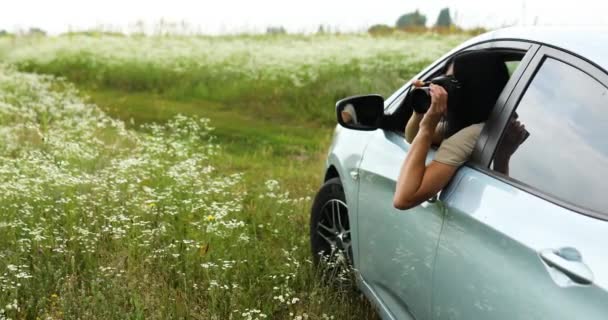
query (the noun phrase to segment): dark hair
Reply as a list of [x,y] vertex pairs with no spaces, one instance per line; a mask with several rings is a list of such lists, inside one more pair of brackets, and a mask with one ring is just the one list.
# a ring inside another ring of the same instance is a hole
[[450,64],[454,63],[454,76],[461,84],[456,103],[451,104],[447,111],[447,125],[445,135],[445,139],[462,129],[470,125],[483,122],[487,120],[495,104],[498,97],[509,79],[508,71],[502,55],[498,52],[486,50],[478,50],[476,51],[470,51],[458,54],[447,61],[444,68],[444,72],[447,70]]
[[[454,63],[454,76],[464,85],[460,90],[457,103],[453,103],[454,97],[448,97],[449,104],[446,130],[444,134],[445,139],[469,125],[486,121],[490,114],[499,95],[509,79],[508,71],[504,62],[503,56],[498,52],[487,50],[476,50],[463,52],[449,58],[445,63],[440,73],[445,74],[449,68],[450,64]],[[394,114],[384,115],[379,119],[378,126],[384,129],[402,132],[405,130],[406,121],[412,114],[411,95],[407,94]]]

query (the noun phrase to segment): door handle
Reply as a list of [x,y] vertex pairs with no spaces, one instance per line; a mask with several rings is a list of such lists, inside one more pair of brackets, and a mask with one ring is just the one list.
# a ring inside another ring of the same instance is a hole
[[590,285],[593,281],[593,274],[587,265],[583,263],[581,253],[573,247],[564,247],[557,250],[550,249],[542,250],[540,254],[541,259],[548,265],[556,269],[564,274],[574,282],[583,285]]

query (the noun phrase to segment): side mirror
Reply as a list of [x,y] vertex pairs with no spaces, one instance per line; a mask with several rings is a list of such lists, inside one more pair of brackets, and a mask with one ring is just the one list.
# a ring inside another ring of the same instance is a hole
[[365,95],[361,96],[355,96],[346,98],[339,101],[336,104],[337,117],[338,123],[344,127],[357,130],[375,130],[379,128],[379,121],[384,113],[384,100],[382,96],[378,95]]

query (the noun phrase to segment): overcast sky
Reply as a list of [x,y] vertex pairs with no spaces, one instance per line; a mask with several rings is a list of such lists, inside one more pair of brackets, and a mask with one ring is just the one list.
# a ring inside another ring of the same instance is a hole
[[466,27],[482,26],[492,28],[508,25],[536,24],[541,25],[608,25],[608,0],[582,0],[570,1],[548,0],[449,0],[371,0],[367,1],[353,0],[181,0],[162,1],[141,0],[4,0],[0,12],[0,28],[12,31],[36,26],[54,34],[71,30],[79,30],[102,26],[106,29],[128,32],[134,30],[135,21],[142,21],[150,27],[162,19],[174,22],[186,21],[192,30],[211,34],[264,31],[267,26],[283,26],[290,32],[314,32],[320,24],[336,27],[343,31],[364,30],[370,25],[380,23],[393,25],[401,14],[418,9],[427,16],[427,24],[433,24],[441,8],[449,6],[457,24]]

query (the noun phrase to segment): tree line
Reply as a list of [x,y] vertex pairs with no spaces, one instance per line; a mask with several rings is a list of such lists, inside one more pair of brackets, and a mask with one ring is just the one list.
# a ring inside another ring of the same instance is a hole
[[[398,18],[396,22],[395,27],[399,28],[418,27],[426,27],[426,23],[427,19],[425,15],[421,14],[417,9],[413,12],[407,13],[402,15]],[[449,27],[453,25],[453,24],[449,8],[444,8],[440,11],[435,23],[434,27]]]
[[425,32],[430,30],[441,33],[450,33],[465,32],[473,34],[479,34],[487,31],[483,28],[477,28],[468,30],[464,30],[455,24],[454,20],[448,7],[441,9],[434,24],[430,27],[427,27],[427,17],[418,10],[404,14],[398,17],[394,26],[391,26],[383,24],[378,24],[371,26],[368,30],[368,32],[374,35],[379,35],[390,34],[397,30],[401,30],[411,32]]
[[[465,32],[473,34],[479,34],[487,31],[483,28],[477,28],[468,30],[464,30],[460,27],[456,25],[448,7],[441,9],[433,26],[427,28],[427,17],[418,10],[403,14],[397,18],[394,26],[390,26],[385,24],[377,24],[370,27],[367,31],[373,35],[385,35],[390,34],[397,30],[412,32],[426,32],[430,30],[441,33],[450,33]],[[0,37],[17,35],[24,36],[45,36],[46,32],[39,28],[32,27],[27,30],[20,30],[13,35],[5,30],[0,30]],[[284,27],[280,26],[270,26],[266,28],[266,34],[278,35],[288,33]],[[331,33],[329,26],[320,25],[317,33]],[[96,33],[106,33],[104,32],[87,31],[83,32],[68,32],[68,34],[87,33],[93,32]]]

